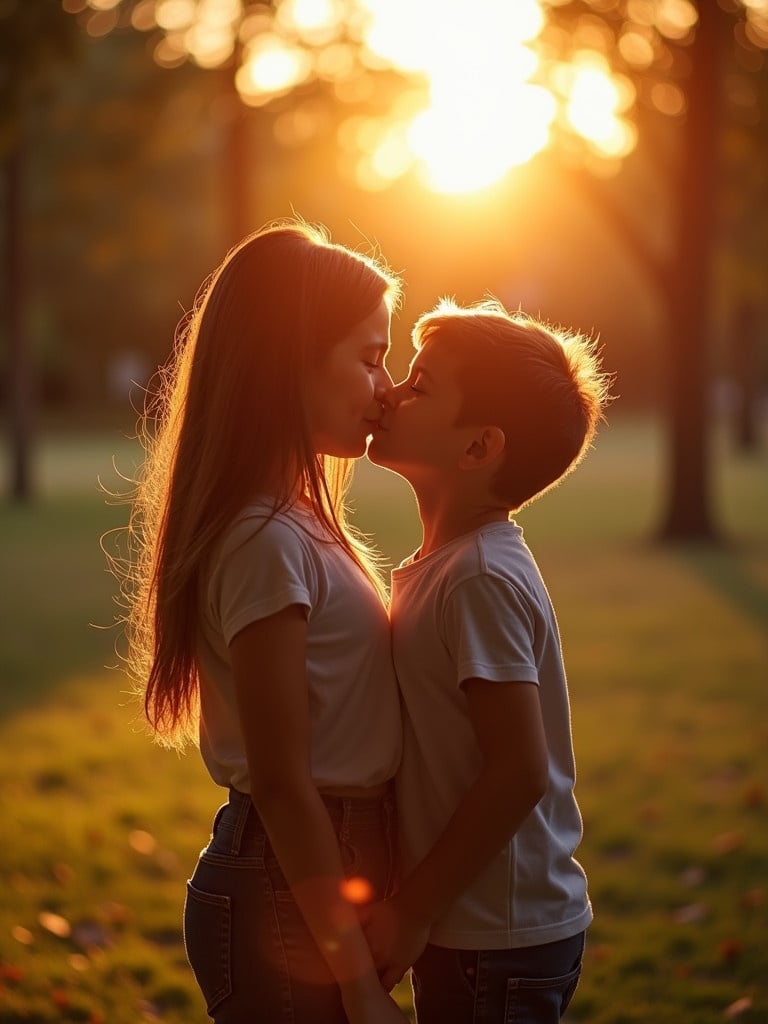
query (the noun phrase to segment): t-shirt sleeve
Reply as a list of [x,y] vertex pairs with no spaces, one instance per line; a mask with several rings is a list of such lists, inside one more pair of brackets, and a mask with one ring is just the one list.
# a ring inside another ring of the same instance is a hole
[[293,604],[299,604],[311,610],[315,602],[317,590],[317,575],[308,544],[289,524],[273,518],[265,523],[263,519],[250,519],[237,524],[228,536],[212,569],[207,590],[210,614],[228,646],[239,631],[251,623],[276,613]]
[[495,681],[516,681],[539,683],[534,652],[535,620],[531,607],[520,592],[509,582],[493,575],[480,574],[463,581],[453,589],[445,601],[443,626],[445,641],[457,670],[457,685],[470,678],[480,678]]

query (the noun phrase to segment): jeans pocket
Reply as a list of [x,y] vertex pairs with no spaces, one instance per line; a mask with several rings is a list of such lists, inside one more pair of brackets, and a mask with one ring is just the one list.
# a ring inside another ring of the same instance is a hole
[[558,1022],[564,1013],[576,990],[581,972],[581,964],[573,970],[562,976],[550,978],[534,978],[516,977],[507,979],[507,988],[504,1024],[540,1024],[540,1022]]
[[231,900],[229,896],[204,892],[187,881],[187,896],[184,909],[184,940],[188,960],[204,997],[209,1015],[232,992],[231,971]]

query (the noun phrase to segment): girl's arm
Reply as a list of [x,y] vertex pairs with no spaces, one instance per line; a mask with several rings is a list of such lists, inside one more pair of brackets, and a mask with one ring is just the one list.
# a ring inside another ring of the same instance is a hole
[[355,908],[342,897],[343,870],[336,836],[322,800],[312,779],[310,761],[310,725],[306,671],[306,621],[304,609],[296,603],[243,629],[231,640],[230,649],[241,724],[251,783],[251,798],[263,822],[273,848],[306,923],[340,987],[345,1011],[351,1021],[401,1024],[405,1019],[381,986]]

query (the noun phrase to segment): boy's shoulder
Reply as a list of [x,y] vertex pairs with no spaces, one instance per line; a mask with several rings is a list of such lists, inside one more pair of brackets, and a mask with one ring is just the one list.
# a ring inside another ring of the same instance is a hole
[[531,560],[530,552],[524,540],[522,529],[512,520],[503,522],[489,524],[468,535],[467,542],[461,549],[458,560],[460,564],[475,565],[481,572],[491,572],[498,569],[506,569],[526,564]]
[[530,552],[524,541],[521,528],[512,521],[487,525],[465,535],[443,549],[440,558],[435,560],[435,571],[453,586],[478,576],[500,577],[513,582],[520,576],[526,576],[535,566]]

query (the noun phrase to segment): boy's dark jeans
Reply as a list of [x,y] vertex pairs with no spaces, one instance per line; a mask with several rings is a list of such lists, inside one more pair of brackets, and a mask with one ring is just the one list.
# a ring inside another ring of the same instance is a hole
[[558,1024],[576,989],[580,975],[585,935],[580,933],[574,937],[540,946],[500,950],[457,950],[429,945],[412,969],[412,981],[418,1024]]

